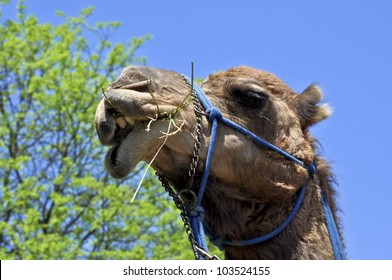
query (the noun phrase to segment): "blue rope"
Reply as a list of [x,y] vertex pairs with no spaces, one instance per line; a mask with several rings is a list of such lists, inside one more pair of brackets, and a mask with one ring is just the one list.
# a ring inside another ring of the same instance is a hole
[[248,130],[237,124],[225,118],[221,118],[221,122],[229,126],[247,136],[248,136],[252,139],[258,143],[275,152],[276,152],[286,158],[304,167],[305,167],[304,163],[291,155],[261,138]]
[[[296,215],[301,205],[303,200],[308,179],[307,178],[301,187],[299,193],[296,203],[290,214],[283,223],[271,232],[262,236],[253,239],[236,241],[225,239],[215,235],[207,224],[203,223],[204,213],[201,203],[206,187],[216,143],[217,132],[218,128],[218,121],[228,126],[249,137],[258,143],[307,169],[310,177],[315,173],[317,168],[315,164],[305,165],[303,162],[277,147],[261,138],[245,128],[223,117],[221,111],[216,107],[214,107],[209,99],[202,89],[197,84],[193,84],[193,88],[200,102],[206,111],[209,120],[212,124],[210,139],[204,171],[199,192],[197,196],[197,202],[195,207],[190,214],[191,226],[198,244],[208,253],[208,249],[205,237],[206,233],[209,237],[211,242],[222,250],[223,244],[239,246],[244,246],[251,245],[265,241],[274,237],[280,233],[289,225]],[[327,226],[335,259],[345,259],[344,251],[333,216],[324,193],[322,191],[322,204],[326,218]],[[191,81],[188,77],[184,76],[188,81],[191,85]],[[203,259],[201,256],[199,259]]]
[[[190,211],[188,212],[189,214],[190,221],[191,227],[193,231],[196,242],[205,250],[208,250],[207,241],[206,243],[204,228],[203,224],[204,214],[204,210],[202,206],[198,205]],[[201,255],[199,255],[199,259],[203,259]]]
[[[196,205],[190,215],[190,220],[192,229],[196,240],[201,247],[208,253],[208,248],[207,243],[205,239],[205,235],[203,223],[204,217],[204,211],[199,210],[204,208],[202,208],[201,203],[206,187],[212,160],[215,147],[218,123],[216,119],[212,121],[212,128],[209,148],[208,149],[206,162],[204,171],[197,199]],[[196,210],[197,215],[192,215],[192,212]],[[199,259],[202,258],[202,256],[199,256]]]
[[334,258],[337,260],[345,260],[346,258],[343,245],[342,245],[338,230],[331,210],[326,196],[323,190],[322,192],[322,205],[324,212],[325,215],[327,228],[330,238],[331,245],[333,249],[334,254]]
[[298,211],[302,203],[304,196],[307,183],[307,179],[305,181],[301,188],[295,205],[293,209],[289,215],[283,223],[274,230],[269,233],[253,239],[236,241],[228,240],[223,240],[223,244],[240,246],[244,246],[256,244],[270,239],[276,236],[282,232],[291,222],[294,218]]
[[203,175],[201,183],[199,192],[198,194],[197,205],[201,205],[201,201],[203,197],[210,171],[212,158],[215,148],[216,139],[217,135],[218,123],[217,119],[212,120],[212,128],[210,138],[210,144],[208,148],[207,156]]

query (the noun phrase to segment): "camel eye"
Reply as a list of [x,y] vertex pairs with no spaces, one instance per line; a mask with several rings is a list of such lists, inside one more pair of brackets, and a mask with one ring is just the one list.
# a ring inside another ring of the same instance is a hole
[[263,107],[267,100],[267,98],[266,94],[261,92],[250,90],[246,90],[244,91],[236,89],[231,92],[236,98],[237,102],[242,105],[246,106],[250,108],[258,108]]

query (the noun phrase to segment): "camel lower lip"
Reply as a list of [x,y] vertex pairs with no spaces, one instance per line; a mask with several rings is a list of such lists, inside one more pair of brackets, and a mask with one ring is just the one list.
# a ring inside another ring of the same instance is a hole
[[108,153],[110,159],[113,165],[116,166],[116,161],[117,153],[118,149],[121,144],[122,143],[118,143],[112,147]]

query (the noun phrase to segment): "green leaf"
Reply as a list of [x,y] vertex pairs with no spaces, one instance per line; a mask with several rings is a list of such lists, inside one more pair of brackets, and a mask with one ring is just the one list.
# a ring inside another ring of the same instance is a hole
[[[0,231],[2,235],[0,242],[0,259],[136,259],[155,258],[170,259],[193,258],[178,212],[150,172],[146,178],[136,201],[131,205],[130,200],[138,182],[138,173],[131,174],[127,180],[119,182],[109,178],[102,164],[106,149],[100,145],[96,137],[93,119],[96,107],[100,99],[100,91],[117,77],[119,70],[128,65],[145,63],[145,58],[135,57],[135,51],[151,39],[150,35],[134,38],[126,42],[113,42],[109,36],[121,26],[121,22],[90,22],[94,7],[85,8],[77,17],[66,16],[63,12],[56,12],[62,21],[58,26],[43,22],[29,13],[24,1],[16,5],[17,19],[2,21],[0,27],[0,63],[5,67],[0,67],[0,161]],[[3,4],[9,1],[0,0]]]

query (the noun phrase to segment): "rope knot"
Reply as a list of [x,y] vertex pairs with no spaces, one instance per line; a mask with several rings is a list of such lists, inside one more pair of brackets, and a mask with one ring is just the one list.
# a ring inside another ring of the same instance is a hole
[[308,172],[310,176],[312,176],[316,173],[317,169],[316,162],[312,162],[314,163],[309,164],[307,167]]
[[204,208],[201,206],[197,206],[195,207],[191,210],[187,213],[189,213],[189,217],[194,218],[200,218],[202,221],[204,218]]
[[221,112],[218,108],[213,106],[213,107],[208,108],[206,111],[206,112],[209,116],[209,120],[212,121],[215,119],[220,120],[224,117],[223,116]]

